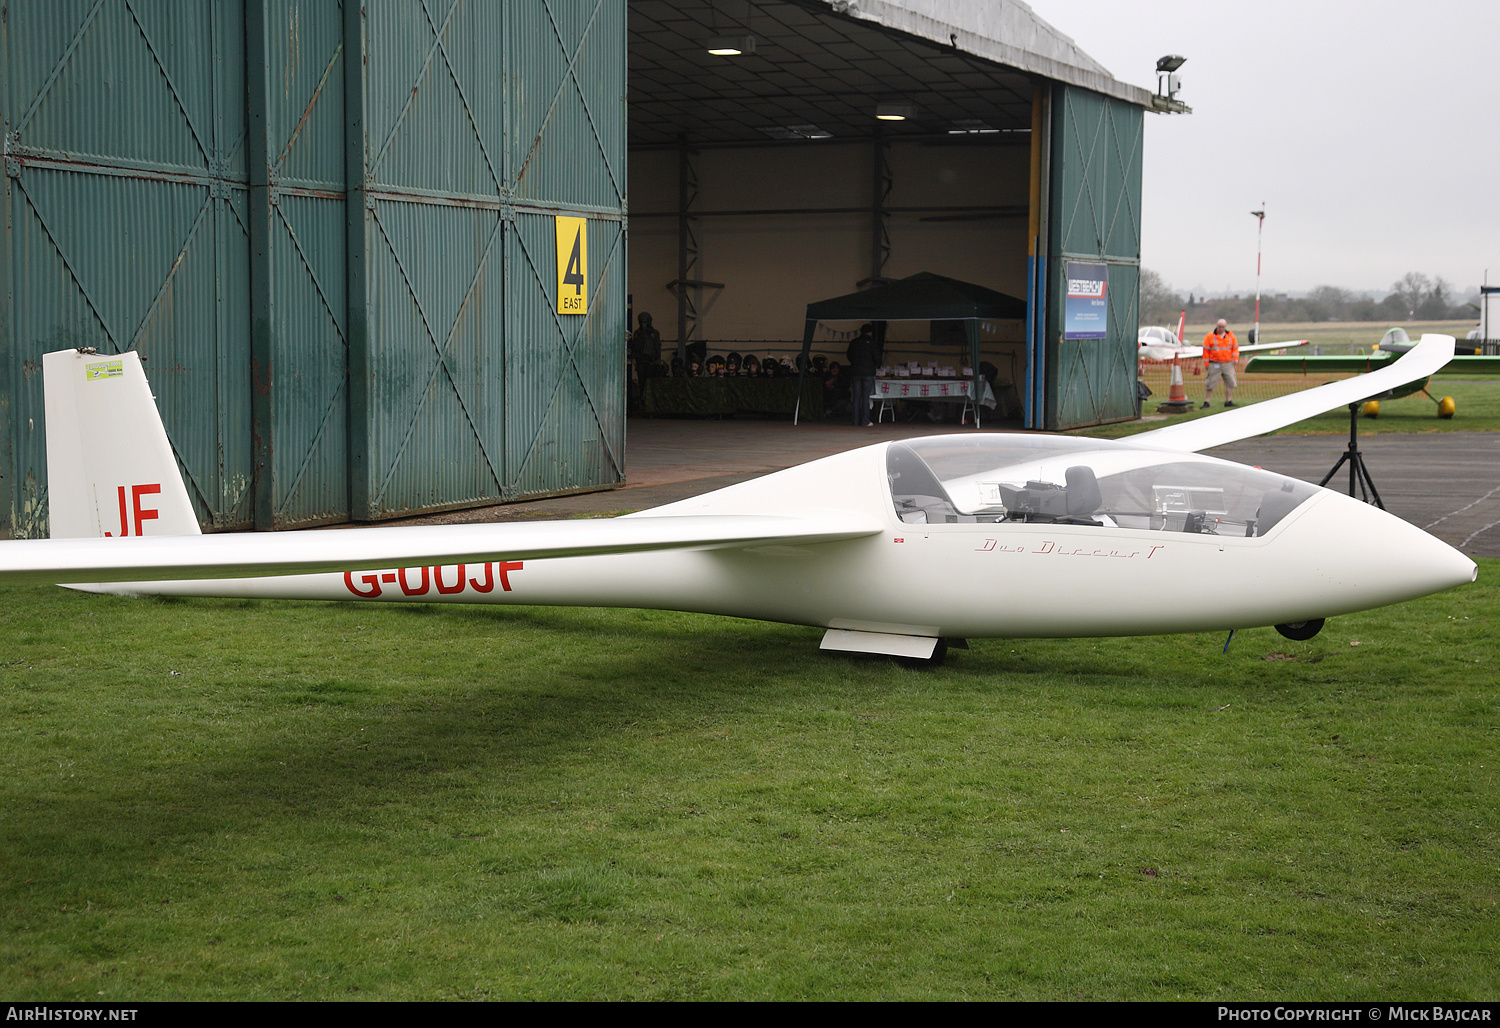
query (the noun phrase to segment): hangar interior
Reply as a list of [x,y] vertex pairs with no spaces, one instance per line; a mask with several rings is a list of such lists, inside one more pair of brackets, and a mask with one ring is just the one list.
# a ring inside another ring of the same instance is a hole
[[[1113,390],[1102,365],[1063,375],[1064,395],[1091,371],[1082,411],[1048,393],[1045,361],[1028,356],[1046,345],[1049,296],[1033,258],[1047,241],[1053,156],[1052,139],[1075,128],[1077,99],[1045,72],[1106,88],[1128,100],[1097,95],[1096,106],[1126,122],[1140,115],[1140,92],[1119,83],[1021,5],[849,4],[778,0],[635,0],[629,14],[630,293],[633,312],[651,312],[667,353],[698,341],[706,353],[770,354],[786,361],[800,351],[806,304],[925,271],[1032,300],[1036,319],[982,323],[983,359],[995,365],[1000,414],[1036,427],[1117,419],[1126,409],[1103,396]],[[962,327],[938,322],[891,322],[885,335],[885,363],[967,364],[967,343]],[[1096,112],[1082,149],[1073,146],[1072,165],[1097,164],[1118,141]],[[820,325],[813,351],[839,361],[857,324]],[[1087,206],[1102,209],[1105,191],[1129,192],[1128,171],[1120,182],[1102,183]],[[1131,238],[1113,257],[1138,262],[1138,241]],[[1134,305],[1135,275],[1126,273],[1118,284]],[[1083,249],[1095,260],[1110,249],[1101,238]],[[1002,34],[1029,45],[996,52]],[[737,54],[712,54],[711,44],[740,45]],[[1065,187],[1075,194],[1089,176],[1075,174]],[[946,24],[939,15],[956,12],[965,24]],[[1139,200],[1124,219],[1139,225]],[[1137,198],[1139,134],[1134,139]]]

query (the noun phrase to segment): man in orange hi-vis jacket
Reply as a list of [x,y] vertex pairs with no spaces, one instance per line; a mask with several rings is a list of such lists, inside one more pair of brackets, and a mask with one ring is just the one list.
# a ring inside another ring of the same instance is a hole
[[1239,348],[1237,338],[1227,327],[1225,319],[1219,319],[1214,330],[1205,336],[1202,345],[1204,359],[1207,365],[1204,401],[1200,409],[1207,409],[1210,405],[1209,400],[1215,387],[1222,377],[1225,397],[1224,407],[1233,407],[1233,392],[1237,385],[1236,364],[1239,358]]

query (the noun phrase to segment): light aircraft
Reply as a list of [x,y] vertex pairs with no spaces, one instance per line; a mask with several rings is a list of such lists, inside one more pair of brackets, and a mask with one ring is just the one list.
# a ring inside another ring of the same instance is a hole
[[[1345,372],[1366,373],[1392,365],[1395,359],[1411,350],[1414,346],[1404,328],[1394,327],[1386,332],[1370,354],[1254,357],[1246,366],[1246,373],[1292,373],[1309,374]],[[1428,390],[1430,376],[1422,376],[1378,394],[1371,394],[1361,408],[1364,416],[1378,417],[1380,400],[1400,398],[1419,393],[1435,403],[1437,417],[1452,418],[1456,412],[1456,403],[1451,396],[1435,397]],[[1476,355],[1478,348],[1472,345],[1455,344],[1457,355],[1440,370],[1445,374],[1500,374],[1500,357]]]
[[[0,542],[0,581],[61,583],[96,592],[389,602],[450,602],[637,607],[690,611],[824,627],[823,649],[883,654],[933,664],[968,637],[1093,636],[1172,633],[1274,625],[1291,638],[1310,638],[1327,617],[1409,599],[1474,580],[1476,564],[1445,543],[1375,507],[1300,481],[1196,452],[1255,435],[1434,372],[1452,355],[1453,338],[1430,335],[1400,361],[1376,373],[1116,441],[1038,434],[970,433],[877,443],[651,510],[606,520],[201,535],[137,355],[64,351],[44,356],[51,539]],[[1167,608],[1141,599],[1185,587],[1197,588],[1192,602]]]
[[[1392,327],[1384,334],[1379,342],[1373,345],[1372,350],[1397,355],[1405,353],[1414,345],[1405,329],[1401,327]],[[1471,339],[1461,343],[1455,342],[1455,357],[1482,355],[1482,347],[1474,344]]]
[[[1158,326],[1141,327],[1138,332],[1138,358],[1159,361],[1170,361],[1174,359],[1189,360],[1202,357],[1203,346],[1183,343],[1178,339],[1178,334],[1167,328]],[[1283,349],[1305,346],[1309,341],[1305,339],[1280,342],[1242,345],[1238,348],[1242,354],[1260,351]]]

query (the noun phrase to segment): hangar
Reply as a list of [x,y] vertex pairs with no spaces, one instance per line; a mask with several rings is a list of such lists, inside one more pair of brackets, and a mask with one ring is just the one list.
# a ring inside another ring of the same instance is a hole
[[[1026,299],[1026,320],[989,326],[986,344],[1029,427],[1059,428],[1133,417],[1142,117],[1151,94],[1116,80],[1022,3],[965,4],[942,0],[542,0],[337,3],[333,0],[222,0],[176,8],[135,0],[13,0],[3,7],[4,240],[0,248],[0,534],[30,537],[47,533],[40,354],[67,346],[140,350],[205,528],[278,528],[391,516],[618,485],[626,471],[623,347],[630,309],[654,312],[667,344],[773,349],[799,345],[807,303],[926,271]],[[1076,340],[1064,327],[1068,261],[1085,262],[1108,278],[1106,324]],[[586,226],[587,309],[560,311],[564,224]],[[941,324],[921,324],[891,338],[915,352],[940,346]]]
[[[917,274],[934,273],[1027,299],[1035,317],[990,325],[985,349],[1029,427],[1064,428],[1134,417],[1134,344],[1139,253],[1142,112],[1152,104],[1149,92],[1117,81],[1066,37],[1017,2],[968,4],[923,0],[812,3],[789,0],[639,1],[630,10],[630,287],[634,308],[652,311],[667,343],[698,339],[710,350],[790,354],[800,349],[806,304]],[[1109,323],[1105,339],[1063,340],[1066,261],[1093,261],[1108,268]],[[886,357],[954,360],[962,345],[942,339],[942,323],[893,324]],[[825,339],[829,357],[839,357],[852,325]],[[740,53],[715,55],[708,44],[738,41]]]

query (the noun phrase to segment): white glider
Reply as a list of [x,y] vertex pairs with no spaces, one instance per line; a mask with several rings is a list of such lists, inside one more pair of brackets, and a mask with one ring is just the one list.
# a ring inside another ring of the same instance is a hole
[[[1189,360],[1202,357],[1203,346],[1183,343],[1172,330],[1160,327],[1142,327],[1138,333],[1138,358],[1159,361],[1170,361],[1174,359]],[[1310,344],[1308,339],[1277,342],[1258,343],[1239,346],[1240,354],[1302,347]]]
[[[941,661],[949,643],[971,637],[1131,635],[1274,626],[1293,638],[1311,637],[1326,617],[1413,598],[1474,580],[1476,565],[1445,543],[1375,507],[1309,484],[1195,452],[1279,427],[1430,373],[1453,355],[1452,337],[1427,336],[1412,351],[1379,372],[1119,441],[1045,435],[977,432],[874,444],[646,512],[608,520],[201,535],[136,354],[108,357],[72,351],[45,355],[52,539],[0,542],[0,581],[92,583],[70,587],[102,592],[386,602],[451,602],[638,607],[702,612],[824,627],[823,648]],[[1168,607],[1142,599],[1193,587],[1193,602]]]

